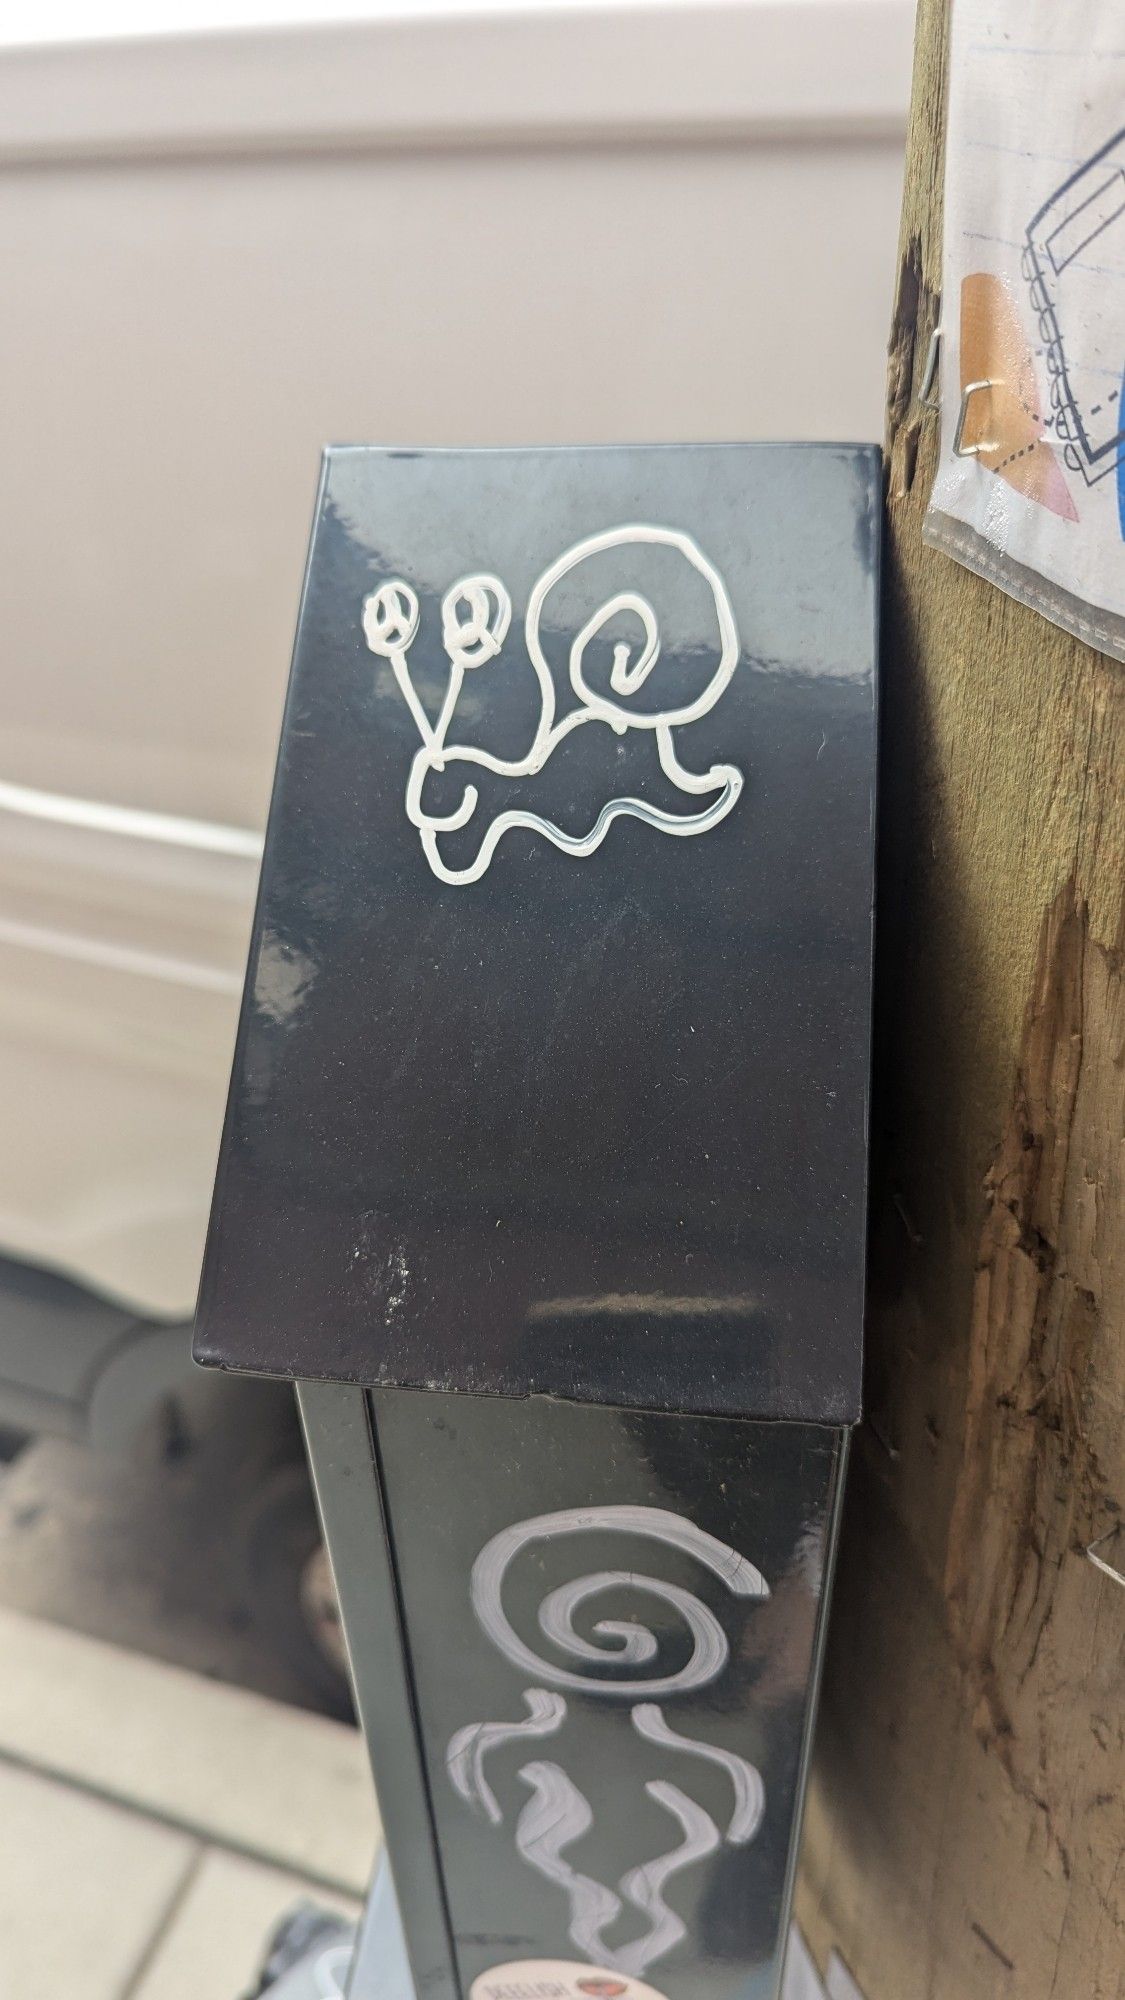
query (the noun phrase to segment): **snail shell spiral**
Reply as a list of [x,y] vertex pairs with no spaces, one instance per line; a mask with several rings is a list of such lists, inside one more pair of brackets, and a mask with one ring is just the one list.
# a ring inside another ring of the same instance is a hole
[[[621,590],[607,598],[582,625],[569,649],[569,680],[585,711],[618,728],[665,729],[687,724],[707,713],[720,697],[738,664],[740,642],[730,598],[720,572],[689,535],[680,530],[642,523],[628,523],[586,538],[573,546],[543,572],[529,596],[524,630],[528,653],[542,685],[549,685],[550,675],[541,640],[541,626],[553,592],[562,580],[607,552],[624,548],[670,551],[703,581],[709,600],[716,646],[706,680],[692,691],[682,693],[670,706],[647,708],[637,700],[661,655],[659,619],[650,601],[633,588]],[[599,691],[589,683],[586,668],[587,651],[605,628],[623,613],[639,627],[639,643],[621,640],[614,645],[607,691]]]

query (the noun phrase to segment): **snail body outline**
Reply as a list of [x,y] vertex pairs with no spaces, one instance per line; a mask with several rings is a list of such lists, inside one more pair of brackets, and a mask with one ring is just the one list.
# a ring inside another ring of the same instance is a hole
[[[582,538],[542,571],[529,596],[523,628],[527,654],[538,685],[541,710],[531,742],[523,757],[505,758],[477,746],[449,743],[447,739],[466,671],[476,671],[500,653],[509,628],[512,601],[502,580],[488,573],[466,575],[449,588],[442,599],[442,639],[450,664],[450,677],[437,722],[431,723],[411,679],[407,657],[420,623],[417,593],[400,578],[388,579],[364,600],[362,623],[368,649],[388,660],[422,740],[407,778],[405,807],[433,873],[447,884],[464,885],[482,878],[504,833],[519,826],[535,831],[572,858],[585,858],[598,850],[615,818],[632,817],[674,837],[693,837],[718,824],[732,810],[744,786],[744,774],[733,764],[716,764],[704,773],[689,771],[678,760],[673,731],[708,714],[726,689],[740,658],[740,643],[731,602],[719,570],[683,530],[642,523],[629,523]],[[425,809],[422,796],[427,775],[458,763],[514,779],[537,775],[564,738],[591,720],[605,723],[619,736],[631,728],[653,731],[663,775],[687,797],[714,796],[692,815],[676,815],[630,795],[607,800],[587,833],[573,836],[542,815],[517,807],[500,812],[486,829],[474,860],[464,868],[450,868],[440,853],[439,836],[460,830],[470,822],[480,798],[476,785],[467,782],[459,806],[441,816]],[[709,586],[717,620],[720,647],[714,671],[699,696],[678,706],[650,712],[622,705],[643,688],[660,657],[659,622],[649,600],[630,588],[614,594],[585,622],[569,647],[569,680],[579,705],[558,721],[556,686],[539,637],[543,605],[555,584],[590,557],[628,545],[676,548]],[[625,610],[638,618],[645,638],[635,660],[626,641],[615,645],[609,695],[592,690],[583,672],[587,648],[612,618]]]

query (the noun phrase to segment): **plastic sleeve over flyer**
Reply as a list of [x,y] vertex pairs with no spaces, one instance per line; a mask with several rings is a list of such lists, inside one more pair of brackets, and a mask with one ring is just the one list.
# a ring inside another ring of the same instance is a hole
[[1125,12],[1116,0],[954,0],[946,170],[941,363],[941,453],[925,529],[926,539],[1107,654],[1125,659],[1125,44]]

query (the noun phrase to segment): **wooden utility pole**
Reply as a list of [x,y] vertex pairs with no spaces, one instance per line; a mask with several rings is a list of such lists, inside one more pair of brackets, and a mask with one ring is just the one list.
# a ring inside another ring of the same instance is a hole
[[944,0],[921,0],[889,387],[889,495],[867,1420],[856,1445],[797,1912],[820,1963],[837,1948],[867,2000],[1112,2000],[1125,1993],[1125,1587],[1086,1554],[1125,1570],[1125,1244],[1125,671],[920,541],[937,456],[937,420],[917,402],[929,337],[939,315],[947,18]]

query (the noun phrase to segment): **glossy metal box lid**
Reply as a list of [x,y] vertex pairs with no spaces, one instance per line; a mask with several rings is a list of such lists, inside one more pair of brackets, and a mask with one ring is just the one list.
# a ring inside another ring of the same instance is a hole
[[872,904],[879,459],[872,448],[707,446],[446,453],[339,449],[327,455],[295,652],[200,1302],[195,1351],[203,1362],[269,1373],[845,1423],[859,1414]]

